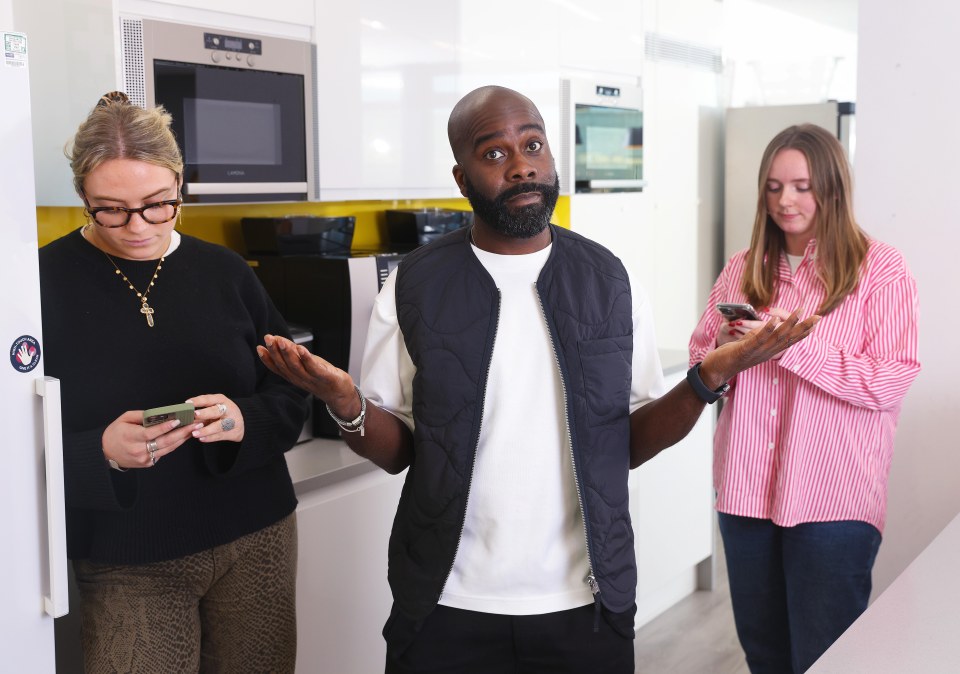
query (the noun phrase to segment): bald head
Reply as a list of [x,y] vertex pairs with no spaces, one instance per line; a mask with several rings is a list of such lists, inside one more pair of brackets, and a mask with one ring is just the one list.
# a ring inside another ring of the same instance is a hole
[[525,96],[511,89],[494,85],[489,85],[474,90],[465,95],[453,108],[448,121],[448,137],[456,162],[460,164],[464,153],[471,149],[478,123],[488,112],[510,108],[525,108],[536,116],[543,124],[542,117],[533,102]]

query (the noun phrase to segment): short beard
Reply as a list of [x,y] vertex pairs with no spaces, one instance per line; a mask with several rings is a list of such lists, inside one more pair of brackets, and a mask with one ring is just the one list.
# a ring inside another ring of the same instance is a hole
[[[559,196],[559,178],[557,175],[552,185],[537,183],[522,183],[508,189],[491,199],[480,193],[465,176],[464,187],[466,195],[476,216],[498,233],[510,238],[527,239],[536,236],[548,226]],[[529,192],[536,192],[542,195],[542,201],[512,210],[505,203],[511,198]]]

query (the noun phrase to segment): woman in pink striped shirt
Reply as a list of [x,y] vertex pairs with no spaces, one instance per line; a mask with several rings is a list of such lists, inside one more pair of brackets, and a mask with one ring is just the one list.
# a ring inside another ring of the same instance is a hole
[[[689,342],[691,365],[717,346],[739,339],[768,320],[785,319],[792,310],[823,316],[813,334],[771,360],[740,373],[733,381],[719,418],[714,447],[714,483],[738,635],[752,673],[805,671],[865,609],[871,589],[871,572],[885,522],[887,482],[898,415],[903,397],[921,368],[917,356],[917,294],[914,280],[898,250],[865,235],[853,218],[850,170],[842,147],[834,136],[818,126],[806,124],[785,129],[770,142],[761,162],[757,211],[750,247],[731,257],[712,290],[708,304]],[[759,308],[759,320],[728,320],[714,308],[720,302],[750,303]]]

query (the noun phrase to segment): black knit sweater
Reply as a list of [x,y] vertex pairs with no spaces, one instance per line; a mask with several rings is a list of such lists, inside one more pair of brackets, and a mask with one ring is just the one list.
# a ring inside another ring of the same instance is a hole
[[[111,563],[137,564],[176,558],[226,543],[276,522],[295,510],[296,500],[283,453],[294,445],[306,413],[304,393],[265,369],[254,351],[265,333],[287,334],[286,326],[255,275],[240,256],[224,248],[187,236],[166,260],[148,299],[155,312],[155,327],[148,327],[138,300],[101,251],[83,239],[78,229],[39,250],[45,373],[61,380],[68,557]],[[152,467],[121,472],[110,469],[100,448],[103,430],[123,412],[177,403],[202,394],[222,393],[239,406],[245,425],[244,441],[206,444],[190,439]],[[158,262],[113,259],[138,289],[146,288]]]

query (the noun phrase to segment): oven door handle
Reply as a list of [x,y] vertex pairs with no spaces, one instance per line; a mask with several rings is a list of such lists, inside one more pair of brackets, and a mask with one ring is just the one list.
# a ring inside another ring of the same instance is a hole
[[242,183],[185,183],[184,194],[193,195],[249,194],[308,193],[307,182],[246,182]]

